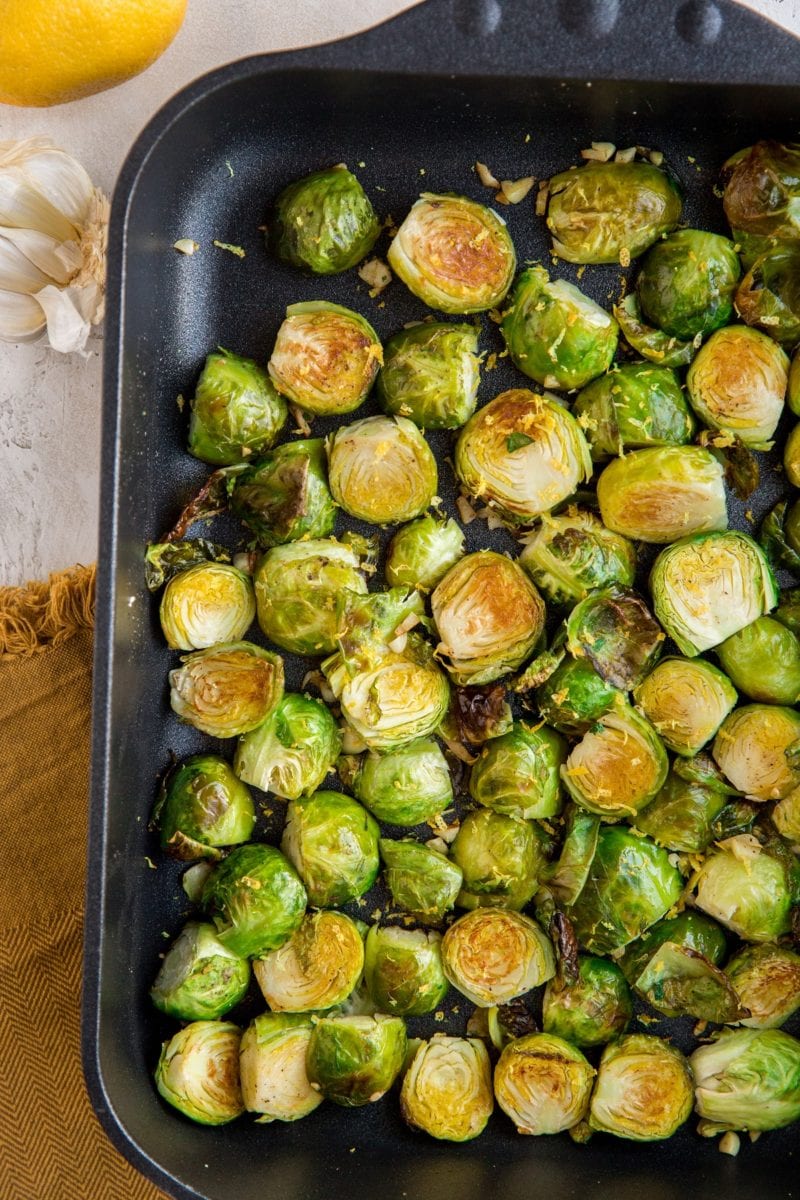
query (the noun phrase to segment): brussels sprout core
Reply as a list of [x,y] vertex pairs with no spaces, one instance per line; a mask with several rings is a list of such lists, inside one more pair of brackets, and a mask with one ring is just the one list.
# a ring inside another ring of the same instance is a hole
[[505,1003],[545,982],[555,974],[555,962],[551,943],[538,924],[531,919],[515,911],[490,908],[479,908],[458,919],[447,931],[442,942],[442,958],[445,975],[453,985],[478,1007],[489,1007]]
[[641,1034],[631,1034],[608,1046],[603,1052],[591,1104],[589,1123],[592,1129],[637,1141],[653,1141],[668,1138],[687,1120],[693,1104],[693,1080],[689,1064],[678,1049],[660,1038]]
[[438,476],[435,458],[419,429],[405,417],[373,416],[340,428],[329,438],[328,446],[330,487],[335,500],[349,514],[362,520],[381,525],[406,521],[418,516],[432,503],[437,491]]
[[248,642],[237,642],[217,646],[185,656],[182,667],[169,673],[171,707],[179,718],[205,733],[218,738],[233,737],[254,729],[268,718],[282,697],[284,681],[283,663],[279,656]]
[[739,1024],[757,1029],[765,1029],[780,1026],[800,1007],[800,955],[782,946],[762,943],[746,947],[738,952],[726,965],[725,972],[734,988],[749,1016],[740,1020]]
[[404,1077],[400,1095],[401,1111],[408,1124],[442,1140],[460,1142],[472,1139],[483,1131],[493,1110],[491,1066],[485,1045],[478,1038],[458,1038],[436,1033],[432,1039],[419,1045]]
[[322,301],[311,301],[288,306],[286,317],[279,330],[268,368],[273,384],[282,395],[310,413],[322,415],[341,415],[353,411],[363,402],[371,388],[382,361],[382,347],[372,326],[359,314],[341,306]]
[[613,821],[632,817],[658,794],[667,777],[668,759],[662,743],[652,726],[627,705],[617,704],[605,713],[572,750],[560,772],[564,783],[576,803],[607,820]]
[[800,763],[797,756],[800,749],[800,714],[785,706],[752,704],[741,707],[729,715],[720,727],[712,749],[713,757],[725,776],[737,789],[756,800],[784,799],[800,782]]
[[560,1037],[547,1033],[534,1033],[513,1040],[503,1051],[495,1069],[494,1088],[498,1103],[515,1124],[519,1133],[537,1135],[558,1133],[579,1123],[587,1113],[595,1072],[582,1053]]

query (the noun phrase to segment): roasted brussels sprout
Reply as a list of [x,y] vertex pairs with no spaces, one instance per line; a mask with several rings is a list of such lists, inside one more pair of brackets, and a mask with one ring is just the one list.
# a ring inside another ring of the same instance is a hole
[[241,780],[280,797],[292,800],[315,791],[332,769],[340,753],[342,738],[336,722],[324,703],[310,696],[291,693],[285,695],[269,719],[256,729],[240,738],[233,767]]
[[691,1016],[698,1019],[721,1023],[736,1021],[744,1014],[740,1001],[727,976],[699,952],[687,946],[671,941],[664,941],[634,982],[635,989],[653,1008],[669,1017]]
[[479,908],[459,918],[445,933],[442,944],[442,958],[444,973],[452,985],[478,1007],[487,1008],[507,1002],[552,978],[555,973],[555,962],[552,944],[541,928],[534,920],[513,910],[494,908]]
[[729,322],[733,314],[733,296],[742,271],[734,244],[727,238],[707,231],[695,229],[680,229],[657,242],[644,258],[636,283],[636,290],[643,315],[653,325],[672,337],[687,340],[706,335]]
[[728,526],[723,466],[710,451],[699,446],[664,446],[636,451],[614,460],[602,471],[597,484],[597,494],[603,521],[608,528],[631,539],[660,544],[673,542],[682,537],[702,532],[725,530]]
[[727,803],[727,797],[701,784],[687,781],[671,770],[663,787],[654,800],[637,813],[635,819],[636,828],[648,835],[659,845],[671,850],[687,853],[703,852],[717,836],[714,825]]
[[691,440],[695,423],[675,373],[672,369],[647,363],[632,363],[615,367],[583,388],[576,399],[573,410],[589,442],[593,459],[597,461],[632,450],[652,446],[683,445]]
[[191,756],[171,769],[162,781],[153,816],[154,821],[159,827],[161,848],[176,857],[188,861],[205,857],[215,859],[220,857],[217,848],[247,842],[252,833],[255,821],[255,811],[249,790],[237,779],[228,763],[216,756],[203,754]]
[[423,193],[403,221],[390,246],[387,257],[393,271],[417,297],[430,307],[450,314],[466,314],[493,308],[503,300],[510,285],[516,268],[516,254],[504,221],[493,211],[480,204],[461,196]]
[[287,406],[264,371],[253,361],[221,349],[208,355],[192,399],[188,449],[193,456],[214,466],[227,466],[241,462],[253,455],[262,454],[273,445],[287,419]]
[[788,381],[789,360],[781,347],[758,330],[743,326],[730,326],[715,332],[698,352],[689,369],[686,381],[692,407],[703,422],[710,427],[736,436],[746,445],[756,449],[768,448],[783,410]]
[[793,868],[785,856],[762,846],[752,834],[742,834],[724,841],[706,857],[695,881],[696,893],[693,904],[745,940],[753,942],[771,942],[789,930],[794,881]]
[[493,1110],[492,1078],[490,1060],[484,1043],[479,1038],[460,1038],[437,1034],[419,1045],[404,1076],[400,1094],[401,1113],[408,1124],[440,1140],[463,1142],[478,1136],[484,1129]]
[[243,998],[247,991],[250,979],[249,961],[235,954],[218,940],[214,925],[193,921],[185,926],[166,954],[150,991],[150,999],[159,1010],[181,1021],[210,1020],[223,1016]]
[[561,769],[561,777],[572,798],[582,807],[608,821],[631,818],[658,795],[667,777],[668,759],[663,744],[650,723],[626,703],[617,703],[600,717],[573,748]]
[[230,563],[232,555],[225,547],[203,538],[194,538],[164,542],[149,543],[145,553],[144,577],[148,591],[155,592],[176,575],[193,566],[210,562]]
[[590,162],[577,170],[568,170],[550,178],[547,224],[553,238],[553,253],[568,261],[576,263],[618,263],[624,251],[631,258],[640,254],[676,225],[681,215],[682,201],[677,185],[669,175],[648,162]]
[[714,966],[720,966],[727,954],[727,942],[724,932],[717,923],[701,913],[688,909],[675,916],[660,920],[641,937],[629,945],[619,960],[619,964],[628,982],[633,985],[664,944],[677,945],[695,952]]
[[573,1127],[585,1117],[596,1073],[579,1049],[552,1033],[534,1033],[513,1040],[505,1047],[495,1068],[494,1089],[498,1104],[515,1124],[519,1133],[534,1135],[555,1134]]
[[800,218],[797,213],[800,196],[800,148],[792,144],[786,145],[773,140],[763,140],[733,155],[724,166],[727,178],[723,201],[726,216],[736,238],[742,245],[741,254],[747,265],[774,242],[795,242],[800,236]]
[[627,691],[639,683],[660,657],[664,636],[642,598],[631,590],[612,585],[592,592],[571,610],[565,624],[567,650],[576,658],[587,658],[601,677],[618,688]]
[[372,925],[367,935],[366,944],[365,977],[369,993],[379,1011],[402,1016],[418,1016],[431,1012],[438,1007],[448,989],[448,982],[443,972],[440,946],[442,937],[438,932],[405,929],[398,926],[384,926]]
[[361,570],[359,557],[351,547],[332,539],[318,539],[274,547],[261,558],[254,577],[259,626],[270,641],[293,653],[312,655],[329,654],[336,649],[337,611],[337,596],[344,590],[365,594],[368,588]]
[[418,739],[381,755],[374,753],[367,754],[360,760],[352,781],[352,789],[356,797],[378,820],[400,826],[413,826],[433,818],[451,805],[453,800],[453,789],[447,762],[437,742],[432,739]]
[[644,359],[664,367],[675,368],[684,366],[691,362],[696,352],[695,340],[681,340],[647,324],[643,318],[637,297],[635,292],[631,292],[612,308],[613,314],[619,325],[621,333],[630,346]]
[[800,1117],[800,1041],[778,1029],[742,1029],[722,1032],[715,1042],[700,1047],[691,1055],[690,1062],[696,1084],[696,1111],[706,1121],[711,1122],[720,1130],[729,1129],[759,1131],[783,1127]]
[[773,567],[782,567],[795,574],[800,573],[800,503],[796,500],[791,503],[784,499],[776,503],[763,519],[759,533],[759,542]]
[[566,811],[565,831],[558,861],[548,870],[546,886],[548,892],[560,905],[568,907],[574,904],[588,880],[598,843],[601,824],[600,818],[570,803]]
[[650,582],[656,617],[684,655],[693,657],[716,646],[773,608],[778,603],[778,590],[768,562],[762,550],[750,536],[735,530],[720,532],[706,532],[683,538],[661,551],[653,566]]
[[407,417],[422,429],[457,428],[464,424],[475,410],[479,380],[478,331],[472,324],[422,323],[397,332],[387,343],[384,352],[384,364],[378,376],[376,388],[381,406],[389,414]]
[[631,997],[624,975],[616,964],[603,958],[582,956],[578,960],[578,979],[573,983],[559,987],[553,979],[547,984],[543,1004],[543,1032],[554,1034],[581,1048],[602,1045],[613,1040],[625,1032],[633,1013]]
[[583,734],[606,712],[620,694],[618,690],[600,676],[588,660],[575,658],[567,655],[550,677],[536,690],[535,697],[536,706],[543,719],[565,734]]
[[232,566],[221,562],[209,562],[196,565],[172,577],[165,587],[160,604],[160,622],[168,647],[179,650],[201,650],[224,643],[235,642],[242,638],[254,620],[256,608],[252,583],[248,575]]
[[800,416],[800,347],[795,351],[791,361],[788,379],[787,402],[789,408],[795,415]]
[[634,700],[669,749],[680,755],[690,757],[698,753],[714,735],[737,702],[737,691],[726,674],[704,660],[672,656],[664,659],[633,689]]
[[319,791],[309,796],[290,801],[281,846],[283,852],[296,868],[305,885],[310,903],[322,907],[339,906],[360,896],[373,885],[379,869],[378,839],[379,833],[378,825],[362,806],[350,797],[334,791]]
[[784,444],[783,457],[783,463],[786,476],[792,487],[800,488],[800,422],[793,427]]
[[569,606],[585,598],[590,590],[613,584],[629,586],[633,583],[636,567],[635,549],[627,539],[607,529],[596,515],[588,511],[572,508],[557,515],[543,515],[537,530],[527,540],[519,560],[548,601]]
[[523,389],[512,389],[497,396],[474,415],[463,429],[456,446],[455,465],[459,480],[470,495],[483,500],[511,525],[527,525],[562,502],[591,477],[592,467],[589,449],[579,425],[569,412],[554,400]]
[[471,768],[468,791],[474,800],[497,813],[528,819],[541,819],[558,815],[562,804],[559,771],[567,752],[563,738],[545,726],[532,727],[516,720],[510,730],[487,744]]
[[240,1050],[240,1073],[242,1097],[246,1111],[259,1114],[258,1123],[268,1123],[275,1120],[294,1121],[308,1115],[322,1103],[323,1097],[310,1086],[306,1071],[306,1055],[313,1028],[312,1018],[306,1015],[266,1012],[255,1018],[242,1035]]
[[404,417],[373,416],[339,428],[328,440],[329,476],[331,490],[335,500],[351,516],[379,525],[407,521],[422,514],[435,498],[438,484],[436,461],[423,435],[413,422]]
[[779,621],[767,616],[762,616],[729,638],[715,649],[721,664],[740,692],[752,700],[775,704],[794,705],[800,697],[800,642],[795,634]]
[[778,945],[760,943],[743,948],[726,964],[725,972],[748,1013],[738,1024],[758,1029],[774,1028],[783,1024],[800,1006],[800,956],[789,949]]
[[218,939],[226,948],[243,957],[257,957],[281,946],[299,926],[305,913],[307,897],[306,891],[297,873],[281,852],[272,846],[263,844],[250,844],[235,849],[217,865],[205,884],[201,902],[214,921]]
[[782,800],[773,807],[771,814],[771,820],[779,834],[787,840],[796,845],[800,844],[800,788],[795,788]]
[[372,250],[382,227],[359,181],[342,163],[298,179],[284,189],[276,200],[274,216],[268,235],[269,245],[282,260],[320,275],[339,273],[359,263]]
[[800,782],[800,714],[790,708],[776,705],[750,704],[739,708],[729,715],[720,727],[712,747],[713,757],[728,780],[738,789],[752,799],[764,801],[785,798]]
[[264,457],[252,463],[229,481],[230,510],[254,532],[260,545],[270,547],[303,539],[327,537],[333,530],[336,510],[327,482],[327,467],[323,439],[309,439],[283,444]]
[[269,374],[276,389],[290,401],[312,414],[334,416],[352,412],[366,399],[382,361],[382,347],[374,329],[360,314],[338,305],[319,300],[289,305],[286,317],[279,330],[268,366]]
[[379,1100],[393,1084],[403,1066],[407,1045],[406,1029],[402,1018],[378,1014],[374,1016],[356,1015],[321,1018],[314,1027],[307,1052],[307,1071],[311,1086],[325,1097],[343,1106],[356,1107]]
[[536,890],[545,865],[542,831],[531,822],[482,808],[466,815],[452,844],[451,859],[463,872],[463,884],[457,902],[460,907],[470,909],[486,906],[494,906],[518,910],[528,903]]
[[750,326],[756,327],[786,348],[791,349],[800,339],[800,245],[793,244],[771,250],[757,259],[743,279],[736,294],[736,307],[742,319]]
[[344,913],[322,910],[305,916],[299,927],[283,945],[255,961],[253,965],[254,973],[262,993],[272,1011],[302,1012],[326,1010],[344,1002],[359,982],[364,966],[364,944],[358,927]]
[[680,1050],[658,1037],[642,1034],[629,1034],[607,1046],[602,1055],[591,1103],[589,1122],[592,1129],[632,1140],[646,1142],[669,1138],[687,1120],[693,1105],[693,1079],[689,1064]]
[[250,731],[267,720],[282,698],[284,683],[283,663],[279,656],[249,642],[242,641],[219,645],[185,656],[182,660],[183,666],[169,673],[171,707],[180,719],[212,737],[233,737]]
[[464,554],[464,535],[460,527],[453,519],[435,516],[429,513],[422,516],[399,529],[390,542],[385,567],[386,580],[390,586],[410,587],[425,592],[432,590]]
[[380,851],[385,867],[385,880],[394,904],[410,913],[423,923],[438,923],[455,904],[463,879],[461,869],[446,856],[431,848],[412,841],[382,838],[379,843]]
[[519,370],[545,387],[569,390],[582,387],[609,368],[616,350],[619,330],[615,319],[575,286],[563,279],[551,280],[546,270],[539,265],[525,270],[517,280],[510,304],[503,317],[501,328],[513,363]]
[[239,1078],[239,1054],[241,1031],[235,1024],[219,1020],[200,1020],[187,1025],[163,1044],[155,1075],[157,1089],[161,1097],[186,1116],[198,1123],[211,1126],[224,1124],[235,1119],[244,1111]]
[[544,623],[545,606],[536,588],[517,563],[496,552],[486,550],[467,555],[452,568],[434,590],[431,600],[433,618],[440,638],[437,654],[443,659],[454,681],[459,685],[490,682],[519,667],[532,652],[541,635]]

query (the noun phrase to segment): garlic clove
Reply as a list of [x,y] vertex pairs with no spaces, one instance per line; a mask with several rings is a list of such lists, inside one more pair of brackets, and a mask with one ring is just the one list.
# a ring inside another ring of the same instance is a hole
[[19,170],[44,197],[76,226],[81,226],[85,222],[94,189],[87,172],[77,161],[51,144],[49,148],[43,149],[26,158],[19,166]]
[[17,293],[34,294],[52,281],[51,277],[39,269],[9,240],[0,235],[0,290]]
[[0,290],[0,340],[17,343],[35,341],[45,329],[46,319],[42,306],[31,296]]
[[14,167],[0,171],[0,224],[23,229],[36,229],[60,241],[73,241],[79,239],[79,231],[70,220],[34,188],[18,168]]
[[82,256],[79,243],[75,241],[61,242],[36,230],[15,228],[0,226],[0,236],[14,245],[26,258],[52,281],[61,284],[65,284],[80,270],[82,263]]
[[84,350],[92,324],[102,316],[102,301],[100,289],[93,281],[79,287],[58,288],[50,284],[36,294],[36,299],[45,313],[49,345],[55,350],[66,353]]

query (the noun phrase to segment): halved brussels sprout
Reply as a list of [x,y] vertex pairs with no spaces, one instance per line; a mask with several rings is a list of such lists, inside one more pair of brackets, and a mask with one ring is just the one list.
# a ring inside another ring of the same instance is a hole
[[287,419],[287,406],[264,371],[253,361],[221,349],[208,355],[191,401],[191,414],[188,449],[193,456],[214,466],[227,466],[241,462],[253,455],[262,454],[273,445]]
[[663,659],[633,691],[634,700],[670,750],[680,755],[690,757],[698,753],[714,735],[737,701],[737,691],[726,674],[704,660],[673,656]]
[[789,408],[795,415],[800,416],[800,347],[794,353],[791,361],[788,380],[787,403]]
[[792,487],[800,488],[800,422],[791,429],[784,444],[783,457],[784,469],[788,480]]
[[530,901],[537,888],[545,866],[545,857],[542,832],[534,823],[484,808],[466,814],[452,844],[451,851],[452,860],[463,872],[463,885],[456,904],[467,909],[490,906],[519,910]]
[[315,1025],[307,1051],[307,1071],[311,1086],[325,1097],[343,1106],[354,1107],[377,1101],[389,1090],[403,1066],[407,1045],[406,1029],[402,1018],[378,1014],[374,1016],[356,1015],[321,1018]]
[[656,616],[663,628],[686,657],[693,657],[716,646],[773,608],[778,603],[778,590],[768,562],[762,550],[750,536],[736,530],[720,532],[706,532],[683,538],[660,552],[652,569],[650,583]]
[[787,389],[789,360],[782,348],[764,334],[746,326],[730,326],[716,331],[698,352],[688,371],[686,381],[692,407],[703,422],[710,427],[736,436],[746,445],[756,449],[767,449],[782,414]]
[[430,307],[447,313],[464,314],[487,310],[501,303],[509,288],[516,266],[516,254],[504,220],[488,208],[463,196],[423,193],[403,221],[389,248],[387,259],[393,271],[417,297]]
[[761,845],[752,834],[744,834],[726,840],[707,856],[695,880],[696,893],[693,904],[746,941],[755,942],[770,942],[784,934],[790,929],[790,913],[793,897],[793,881],[790,867],[784,857]]
[[281,946],[300,925],[306,909],[307,895],[299,876],[281,852],[269,845],[253,843],[236,848],[216,866],[203,887],[202,903],[215,922],[218,940],[229,950],[244,957],[257,957]]
[[248,732],[267,720],[282,698],[284,683],[283,663],[280,656],[246,641],[218,645],[186,656],[182,660],[183,666],[169,672],[171,707],[180,719],[212,737],[227,738]]
[[384,364],[379,374],[376,387],[381,407],[389,414],[407,417],[423,429],[457,428],[464,424],[475,410],[479,380],[478,331],[474,325],[440,323],[423,323],[401,330],[390,338],[384,350]]
[[725,530],[728,524],[723,466],[710,451],[699,446],[665,446],[636,451],[614,460],[604,469],[597,482],[597,493],[603,522],[611,529],[632,539],[656,544],[673,542],[682,537],[701,532]]
[[659,845],[671,850],[687,853],[703,852],[717,835],[714,824],[727,803],[727,797],[701,784],[688,781],[671,771],[662,789],[651,803],[637,813],[635,820],[636,828],[648,835]]
[[800,641],[794,633],[779,621],[767,616],[762,616],[723,642],[715,651],[724,669],[740,691],[751,700],[775,704],[794,705],[800,697]]
[[251,578],[233,566],[220,562],[209,562],[196,565],[173,576],[166,585],[162,596],[159,613],[162,630],[169,648],[180,650],[198,650],[236,641],[242,638],[254,620],[256,608]]
[[335,907],[357,898],[370,888],[376,879],[379,867],[378,839],[379,831],[378,825],[365,809],[352,798],[334,791],[318,791],[311,796],[298,798],[289,803],[281,847],[283,852],[296,868],[305,885],[310,903],[322,907]]
[[738,1022],[742,1025],[758,1029],[774,1028],[782,1025],[800,1006],[800,956],[789,949],[778,945],[761,943],[743,948],[726,964],[725,972],[749,1015]]
[[327,466],[323,440],[318,438],[285,443],[247,467],[229,480],[230,510],[254,532],[260,545],[270,547],[302,539],[327,537],[333,530],[336,510],[327,482]]
[[243,998],[249,988],[250,966],[247,960],[235,954],[218,940],[214,926],[208,923],[192,921],[187,923],[167,952],[149,994],[152,1001],[159,1010],[181,1021],[210,1020],[223,1016]]
[[592,1129],[637,1141],[648,1142],[670,1138],[690,1115],[693,1103],[693,1078],[689,1064],[680,1050],[658,1037],[642,1034],[628,1034],[605,1048],[600,1063],[590,1109],[589,1124]]
[[545,606],[536,588],[517,563],[496,552],[486,550],[467,555],[454,566],[437,586],[431,597],[432,614],[440,639],[437,655],[442,658],[455,682],[460,685],[490,682],[515,669],[531,654],[541,635],[544,623]]
[[322,910],[307,915],[292,936],[281,947],[254,961],[253,970],[260,989],[271,1010],[275,1012],[305,1012],[326,1010],[344,1002],[358,984],[364,965],[364,945],[360,931],[353,921],[343,913]]
[[582,956],[578,960],[578,979],[573,983],[560,986],[553,979],[546,986],[543,1003],[543,1030],[582,1048],[602,1045],[613,1040],[625,1032],[633,1013],[633,1007],[629,989],[622,971],[616,964],[603,958]]
[[616,366],[583,388],[576,399],[573,411],[586,435],[595,462],[630,450],[652,446],[681,445],[690,441],[695,427],[694,419],[682,392],[676,373],[672,369],[645,362]]
[[323,702],[309,696],[292,693],[285,695],[271,717],[259,727],[240,738],[233,767],[240,779],[274,795],[291,800],[314,792],[333,768],[341,749],[342,735],[331,713]]
[[596,515],[586,510],[569,508],[566,512],[555,515],[544,514],[536,531],[527,540],[519,560],[547,599],[556,604],[571,605],[585,598],[592,589],[613,584],[628,586],[633,584],[636,568],[635,547],[625,538],[607,529]]
[[153,816],[159,828],[161,848],[178,858],[188,861],[204,857],[215,859],[220,857],[217,848],[247,842],[252,833],[255,822],[255,813],[252,798],[246,786],[237,779],[227,762],[215,756],[202,754],[191,756],[171,769],[162,781]]
[[280,258],[295,266],[308,269],[319,275],[339,273],[359,263],[371,250],[381,232],[381,225],[358,179],[341,163],[294,181],[281,192],[276,201],[274,216],[268,235],[269,244]]
[[749,325],[757,328],[789,350],[796,345],[800,336],[800,250],[794,243],[771,250],[757,259],[743,279],[736,294],[736,307],[742,319]]
[[545,982],[555,974],[555,960],[551,942],[538,924],[530,918],[512,910],[493,908],[478,908],[455,921],[445,933],[442,944],[442,959],[444,972],[452,985],[478,1007],[485,1008],[506,1003]]
[[728,175],[723,201],[726,216],[737,240],[744,243],[742,256],[747,264],[751,260],[748,252],[770,242],[795,241],[800,235],[800,218],[797,213],[800,196],[800,149],[794,144],[783,144],[774,140],[763,140],[735,154],[726,162],[724,169]]
[[385,880],[394,904],[413,915],[422,923],[438,923],[454,906],[463,881],[461,869],[446,856],[431,848],[412,841],[382,838],[379,843],[380,851],[385,867]]
[[592,475],[592,466],[588,445],[577,422],[570,413],[553,399],[522,389],[512,389],[497,396],[477,412],[464,427],[456,444],[455,465],[457,475],[468,494],[485,501],[511,525],[527,525],[562,502]]
[[739,259],[733,242],[721,235],[698,229],[679,229],[656,243],[644,258],[637,280],[636,289],[642,312],[649,322],[673,337],[687,340],[706,335],[729,322],[734,312],[733,296],[741,274]]
[[663,744],[650,723],[626,703],[617,703],[601,716],[572,749],[560,773],[565,786],[572,797],[580,806],[608,821],[631,818],[656,797],[663,786],[668,772],[668,758]]
[[678,186],[671,176],[650,163],[640,162],[592,161],[577,170],[567,170],[550,178],[547,224],[553,236],[553,253],[568,261],[576,263],[619,263],[621,252],[626,251],[631,258],[640,254],[676,225],[681,215],[682,202]]
[[669,853],[645,837],[637,836],[624,827],[603,825],[598,832],[596,848],[585,884],[570,910],[569,915],[581,945],[592,954],[606,955],[622,948],[642,935],[678,901],[683,889],[683,881],[678,869],[671,864]]
[[713,757],[728,780],[749,798],[762,801],[783,799],[800,784],[800,714],[790,708],[776,705],[752,704],[743,706],[729,715],[719,729],[712,748]]
[[596,1072],[579,1049],[552,1033],[534,1033],[513,1040],[505,1047],[495,1068],[494,1089],[498,1104],[514,1123],[521,1134],[540,1135],[555,1134],[571,1128],[580,1122],[586,1115]]
[[470,771],[469,792],[473,799],[490,810],[527,819],[541,819],[558,815],[562,805],[559,770],[566,757],[566,746],[562,737],[545,726],[531,727],[517,720],[508,732],[490,741],[482,750]]
[[795,788],[782,800],[773,807],[771,814],[771,820],[779,834],[787,840],[796,845],[800,844],[800,788]]
[[722,1032],[715,1042],[700,1047],[691,1055],[690,1062],[696,1083],[696,1111],[705,1120],[712,1123],[721,1131],[725,1129],[760,1131],[784,1127],[800,1117],[800,1041],[778,1029],[742,1029]]
[[607,711],[620,694],[618,690],[600,676],[588,660],[575,658],[567,655],[549,678],[536,690],[535,697],[536,706],[543,719],[564,734],[583,734]]
[[351,784],[355,796],[378,820],[400,826],[413,826],[437,816],[453,803],[453,787],[447,762],[437,742],[432,739],[417,739],[384,754],[369,753],[360,760]]
[[501,329],[513,363],[523,373],[545,387],[571,390],[582,387],[608,369],[616,352],[619,330],[616,320],[575,286],[563,279],[551,280],[547,271],[540,265],[527,269],[518,277],[509,306],[504,314]]
[[613,314],[619,325],[622,335],[628,343],[642,358],[664,367],[675,368],[684,366],[691,362],[696,352],[697,347],[694,340],[681,340],[647,324],[643,318],[637,297],[635,292],[629,292],[621,302],[612,307]]
[[571,610],[565,624],[567,650],[576,658],[587,658],[600,676],[619,689],[628,691],[639,682],[660,657],[664,635],[641,597],[631,590],[613,585],[593,591]]
[[700,953],[690,947],[667,940],[660,946],[634,982],[635,989],[653,1008],[669,1017],[691,1016],[697,1019],[721,1023],[736,1021],[744,1014],[741,1003],[728,977]]
[[372,326],[359,314],[342,306],[319,300],[289,305],[286,317],[279,330],[268,366],[269,374],[276,389],[290,401],[312,414],[332,416],[346,414],[359,407],[369,393],[383,359],[381,344]]
[[418,1046],[404,1077],[400,1094],[401,1113],[412,1128],[419,1129],[440,1140],[463,1142],[478,1136],[484,1129],[493,1110],[491,1065],[486,1047],[479,1038],[460,1038],[437,1033],[428,1041],[424,1041]]
[[344,590],[365,594],[368,586],[360,569],[360,558],[351,547],[332,539],[318,539],[274,547],[261,558],[254,577],[258,619],[262,631],[272,642],[293,653],[309,655],[330,654],[336,647],[337,613],[336,598]]
[[596,853],[601,825],[600,819],[570,802],[566,813],[565,832],[558,860],[549,870],[546,884],[547,890],[558,904],[568,907],[574,904],[587,882]]
[[275,1120],[294,1121],[308,1115],[322,1103],[323,1097],[310,1086],[306,1071],[306,1055],[313,1028],[312,1018],[304,1015],[266,1012],[255,1018],[242,1035],[240,1050],[240,1073],[242,1097],[246,1111],[259,1114],[258,1123],[268,1123]]
[[366,942],[365,977],[369,994],[380,1012],[406,1016],[421,1016],[436,1009],[448,991],[448,983],[442,968],[441,951],[441,936],[438,932],[405,929],[397,926],[384,926],[372,925],[367,935]]
[[202,1020],[188,1024],[163,1045],[155,1073],[155,1081],[159,1095],[184,1115],[201,1124],[215,1126],[232,1121],[244,1111],[239,1078],[239,1054],[241,1031],[235,1024],[220,1020],[208,1021]]
[[328,440],[329,476],[331,490],[335,500],[351,516],[379,525],[407,521],[422,514],[434,500],[438,485],[436,460],[422,433],[413,422],[404,417],[372,416],[339,428]]
[[690,909],[686,909],[676,916],[660,920],[641,937],[629,945],[619,960],[619,964],[628,982],[633,985],[651,961],[655,958],[662,945],[669,943],[694,951],[715,967],[720,966],[727,954],[727,939],[721,927],[707,916]]
[[431,591],[464,554],[464,533],[452,518],[438,517],[428,513],[405,525],[394,535],[389,545],[385,567],[386,580],[389,585],[414,588],[424,592]]

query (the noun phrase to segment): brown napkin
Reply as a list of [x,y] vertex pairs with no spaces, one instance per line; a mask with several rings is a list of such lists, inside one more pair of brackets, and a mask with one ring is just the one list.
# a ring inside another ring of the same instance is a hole
[[0,590],[0,938],[0,1200],[163,1200],[163,1194],[126,1162],[108,1140],[93,1113],[83,1082],[80,1052],[81,967],[87,814],[94,589],[94,568],[77,567],[25,588]]

